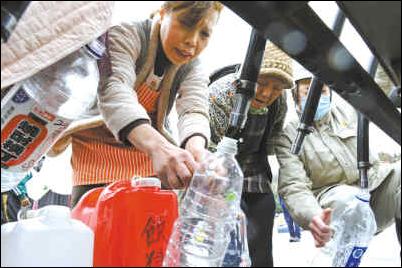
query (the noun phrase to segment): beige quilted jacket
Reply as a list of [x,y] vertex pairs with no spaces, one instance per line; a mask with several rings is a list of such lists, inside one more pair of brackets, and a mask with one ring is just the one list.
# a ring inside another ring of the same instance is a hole
[[111,20],[113,8],[113,1],[32,1],[18,23],[11,35],[7,43],[1,45],[1,87],[2,89],[31,76],[66,56],[97,37],[104,33],[111,24]]

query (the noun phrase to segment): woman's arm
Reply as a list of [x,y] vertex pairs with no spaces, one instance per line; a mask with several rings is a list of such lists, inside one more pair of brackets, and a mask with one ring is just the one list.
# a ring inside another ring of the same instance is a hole
[[201,162],[202,159],[206,151],[206,147],[210,138],[210,132],[208,108],[208,77],[199,65],[195,65],[185,78],[181,84],[178,92],[178,96],[176,102],[176,107],[178,115],[178,126],[180,143],[182,148],[186,148],[193,156],[197,162]]
[[135,71],[137,58],[139,57],[141,46],[140,39],[134,25],[122,24],[124,25],[112,27],[108,32],[108,37],[106,42],[107,52],[107,58],[103,59],[104,68],[106,73],[101,76],[101,80],[98,92],[99,104],[100,110],[106,124],[116,138],[119,139],[119,131],[133,122],[139,120],[145,120],[150,123],[149,117],[143,106],[139,103],[134,86],[136,79],[136,75]]

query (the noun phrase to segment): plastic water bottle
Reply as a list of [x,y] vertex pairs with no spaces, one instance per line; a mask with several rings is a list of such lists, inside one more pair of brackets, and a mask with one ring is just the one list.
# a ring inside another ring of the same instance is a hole
[[228,245],[230,240],[229,234],[233,229],[233,222],[235,222],[239,208],[243,182],[243,174],[235,158],[237,151],[237,141],[230,138],[224,137],[217,147],[217,152],[207,157],[195,173],[180,206],[180,216],[176,221],[169,242],[163,264],[166,267],[214,267],[221,266]]
[[251,261],[249,253],[247,237],[247,220],[245,215],[243,211],[239,209],[236,220],[234,224],[234,228],[230,234],[231,239],[226,251],[226,252],[222,266],[225,267],[251,267]]
[[333,219],[331,225],[334,230],[334,236],[318,254],[313,261],[313,266],[353,267],[358,267],[364,254],[367,249],[369,244],[375,233],[377,228],[374,213],[373,213],[369,203],[370,199],[370,195],[367,190],[362,190],[346,207],[337,211],[334,211]]
[[15,187],[19,182],[50,148],[57,139],[66,129],[73,120],[77,119],[95,103],[99,78],[99,73],[97,65],[97,61],[102,55],[104,51],[104,44],[95,40],[24,81],[14,85],[1,101],[1,192],[7,191]]
[[193,177],[181,204],[180,209],[180,216],[185,216],[204,217],[209,220],[216,220],[220,221],[224,219],[233,221],[237,215],[238,209],[239,208],[243,183],[243,174],[235,156],[237,152],[237,140],[224,137],[217,147],[217,151],[213,154],[209,155],[195,172]]

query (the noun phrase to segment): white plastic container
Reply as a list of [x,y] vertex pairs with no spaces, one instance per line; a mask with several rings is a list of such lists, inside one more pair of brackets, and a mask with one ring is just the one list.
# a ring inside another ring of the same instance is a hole
[[89,267],[93,266],[93,255],[94,235],[92,230],[83,223],[70,217],[70,208],[63,206],[50,205],[35,211],[29,211],[28,219],[1,225],[1,267],[15,266],[24,267],[73,267]]

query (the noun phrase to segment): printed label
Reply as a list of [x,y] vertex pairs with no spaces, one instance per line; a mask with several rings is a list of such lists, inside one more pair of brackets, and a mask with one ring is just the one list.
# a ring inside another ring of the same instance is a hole
[[17,165],[23,162],[44,140],[47,134],[47,130],[45,126],[26,115],[17,115],[12,118],[5,126],[2,130],[1,135],[1,165],[3,168]]
[[367,247],[354,247],[351,252],[346,264],[345,267],[359,267],[359,265],[361,261],[361,259],[367,249]]
[[4,104],[2,102],[1,129],[1,167],[12,172],[25,172],[30,170],[40,158],[50,148],[60,135],[68,126],[72,120],[60,117],[50,113],[41,107],[42,106],[29,96],[22,86],[16,89],[14,93],[11,90],[12,97],[6,100]]

